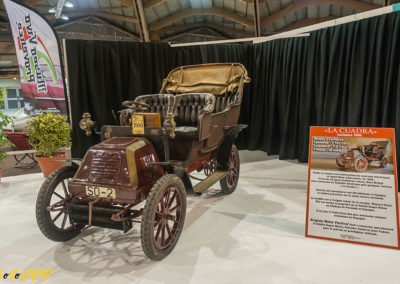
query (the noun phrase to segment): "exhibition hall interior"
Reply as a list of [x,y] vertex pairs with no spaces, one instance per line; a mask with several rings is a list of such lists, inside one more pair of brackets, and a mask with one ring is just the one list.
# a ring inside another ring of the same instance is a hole
[[26,280],[33,283],[330,283],[399,283],[400,241],[398,174],[400,117],[400,1],[394,0],[2,0],[0,7],[0,281]]

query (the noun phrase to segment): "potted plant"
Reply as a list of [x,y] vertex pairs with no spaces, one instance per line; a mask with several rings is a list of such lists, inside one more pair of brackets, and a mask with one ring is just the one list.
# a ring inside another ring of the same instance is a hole
[[[6,114],[2,111],[0,111],[0,180],[1,182],[2,172],[1,165],[2,161],[6,158],[6,154],[4,149],[3,147],[7,145],[12,145],[10,141],[7,139],[6,135],[2,132],[2,128],[12,122],[12,117]],[[6,90],[1,88],[0,93],[0,106],[1,108],[4,104],[4,95],[6,94]]]
[[70,125],[66,123],[66,117],[61,115],[50,113],[43,113],[31,118],[28,122],[28,129],[25,131],[28,136],[28,142],[37,152],[36,159],[43,173],[44,177],[48,177],[55,170],[63,166],[63,161],[57,161],[55,160],[65,158],[65,153],[59,152],[62,147],[71,147],[71,140],[70,135],[71,129]]
[[[1,131],[1,129],[10,123],[11,123],[12,119],[12,117],[6,114],[2,111],[0,111],[0,181],[1,181],[2,174],[2,170],[1,165],[2,161],[6,158],[6,154],[4,149],[3,147],[7,145],[10,145],[11,147],[11,142],[7,139],[6,135]],[[2,104],[2,100],[0,96],[0,107]]]

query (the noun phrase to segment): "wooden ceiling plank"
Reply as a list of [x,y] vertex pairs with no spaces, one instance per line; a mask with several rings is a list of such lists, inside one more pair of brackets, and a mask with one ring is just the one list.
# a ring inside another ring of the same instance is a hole
[[33,6],[41,2],[43,2],[43,0],[31,0],[29,1],[25,1],[27,2],[23,4],[30,6]]
[[281,29],[278,30],[278,32],[284,32],[312,25],[320,23],[327,21],[333,20],[339,18],[336,16],[326,16],[328,17],[314,18],[308,18],[299,20],[286,26]]
[[260,6],[259,0],[253,0],[254,10],[254,29],[256,38],[261,36],[260,19],[260,13],[259,4]]
[[177,12],[169,16],[162,19],[154,24],[150,25],[150,30],[152,31],[159,30],[176,22],[184,18],[197,15],[214,15],[223,17],[246,26],[253,26],[254,24],[252,20],[244,17],[238,14],[222,8],[218,7],[212,7],[214,8],[197,9],[193,9],[187,8]]
[[166,1],[167,0],[151,0],[147,1],[147,2],[143,4],[144,8],[149,9],[147,8],[151,8],[157,5]]
[[134,3],[130,0],[116,0],[125,6],[132,8],[134,8]]
[[[91,16],[89,15],[100,17],[116,20],[134,23],[138,24],[137,23],[139,22],[137,18],[126,16],[119,15],[106,12],[103,11],[98,9],[82,9],[69,12],[63,13],[63,15],[65,15],[71,18],[85,16]],[[53,14],[49,14],[45,16],[49,19],[55,19],[55,15]]]
[[242,30],[236,29],[218,24],[212,23],[198,22],[200,23],[194,23],[178,25],[174,25],[168,26],[158,31],[161,33],[169,33],[171,32],[180,33],[195,29],[204,28],[211,28],[216,30],[221,31],[227,34],[234,34],[238,36],[239,37],[249,37],[253,36],[253,33]]
[[342,6],[362,11],[366,11],[374,9],[379,8],[378,6],[370,4],[363,2],[352,0],[298,0],[289,6],[272,14],[261,20],[261,26],[263,27],[267,26],[271,24],[277,20],[284,17],[289,14],[301,9],[311,6],[326,4],[330,4]]
[[127,16],[123,16],[109,13],[100,11],[98,10],[94,10],[92,13],[92,15],[100,17],[122,21],[134,23],[138,24],[139,22],[140,21],[136,18]]

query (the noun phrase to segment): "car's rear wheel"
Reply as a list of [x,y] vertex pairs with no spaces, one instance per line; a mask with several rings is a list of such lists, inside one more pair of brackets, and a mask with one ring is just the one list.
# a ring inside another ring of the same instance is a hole
[[152,188],[147,199],[143,212],[141,227],[141,240],[144,253],[152,260],[160,260],[169,255],[176,245],[183,228],[186,212],[186,194],[184,185],[181,179],[177,175],[169,174],[160,178]]
[[220,182],[221,189],[222,193],[226,194],[230,194],[235,191],[236,188],[238,183],[240,171],[240,164],[239,153],[237,148],[234,144],[231,149],[231,150],[228,162],[228,173],[225,178],[223,178]]
[[361,172],[365,171],[368,167],[369,163],[367,159],[363,156],[358,156],[354,161],[354,168],[357,172]]
[[43,183],[39,192],[36,204],[36,218],[39,228],[44,235],[51,240],[59,242],[67,241],[73,238],[79,234],[84,226],[85,225],[72,223],[71,224],[67,208],[68,201],[70,201],[71,197],[69,193],[67,183],[74,175],[77,169],[76,167],[70,166],[65,166],[53,172]]

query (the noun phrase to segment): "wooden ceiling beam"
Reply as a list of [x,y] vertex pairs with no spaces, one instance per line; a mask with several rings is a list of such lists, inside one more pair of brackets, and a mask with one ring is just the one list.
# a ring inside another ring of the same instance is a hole
[[[240,0],[243,2],[251,4],[253,3],[253,0]],[[266,0],[259,0],[259,4],[260,3],[266,2]]]
[[133,0],[116,0],[125,6],[132,8],[133,8],[135,7],[133,2],[131,1]]
[[260,37],[261,33],[260,20],[260,8],[259,10],[260,1],[258,0],[253,0],[254,10],[254,27],[255,35],[256,37]]
[[211,15],[220,16],[231,20],[237,23],[247,26],[253,26],[254,24],[252,20],[238,14],[222,8],[218,7],[212,7],[214,8],[194,9],[187,8],[170,15],[151,25],[150,26],[150,30],[153,31],[159,30],[172,24],[184,18],[197,15]]
[[284,32],[300,28],[312,25],[321,23],[327,21],[333,20],[338,18],[340,17],[334,16],[326,16],[328,17],[314,18],[308,18],[299,20],[287,25],[281,29],[278,30],[278,32]]
[[374,9],[379,8],[379,6],[359,1],[351,0],[298,0],[289,6],[274,13],[261,20],[261,26],[264,27],[269,25],[281,18],[298,10],[311,6],[316,6],[324,4],[329,4],[347,7],[353,9],[362,11],[366,11]]
[[160,33],[168,33],[172,32],[179,33],[196,29],[203,28],[210,28],[220,32],[222,32],[226,34],[234,34],[239,37],[249,37],[253,36],[253,33],[243,30],[241,30],[221,25],[212,23],[205,22],[202,22],[198,23],[194,23],[178,25],[174,25],[168,26],[158,31]]
[[137,18],[126,16],[118,15],[100,11],[98,10],[94,10],[91,15],[111,19],[127,22],[136,23],[136,24],[140,22],[139,21]]
[[0,54],[15,55],[16,53],[15,46],[13,41],[9,41],[7,42],[0,42]]
[[157,5],[166,1],[167,0],[151,0],[147,1],[147,2],[143,4],[144,8],[149,9],[147,8],[151,8]]
[[[69,12],[63,13],[63,15],[65,15],[71,18],[85,16],[94,16],[106,18],[121,21],[129,22],[138,24],[138,20],[137,18],[119,15],[114,14],[102,11],[103,10],[93,9],[82,9]],[[45,16],[49,19],[55,19],[55,15],[53,14],[49,14]]]
[[43,2],[43,0],[29,0],[31,1],[27,1],[23,4],[30,6],[33,6],[41,2]]

